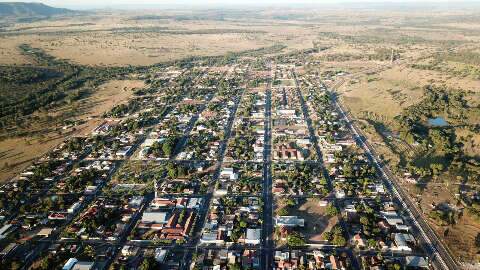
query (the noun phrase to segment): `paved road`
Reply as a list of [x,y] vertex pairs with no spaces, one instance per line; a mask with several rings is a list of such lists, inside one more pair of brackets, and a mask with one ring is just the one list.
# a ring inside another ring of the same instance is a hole
[[209,94],[205,99],[203,103],[200,107],[197,113],[190,119],[184,132],[184,133],[179,141],[176,145],[172,155],[171,160],[174,160],[177,155],[183,150],[189,140],[190,134],[199,118],[201,113],[204,111],[207,105],[212,99],[214,96],[214,94]]
[[261,262],[262,269],[273,269],[273,251],[274,247],[273,234],[273,206],[272,183],[272,175],[271,144],[271,126],[272,122],[271,115],[271,85],[275,78],[269,80],[266,93],[265,120],[264,146],[263,159],[264,164],[263,169],[263,199],[264,203],[263,216],[262,243]]
[[358,144],[364,148],[367,155],[370,160],[375,166],[383,180],[386,186],[393,196],[397,204],[403,206],[406,211],[412,220],[413,232],[417,236],[416,238],[429,256],[430,261],[435,268],[436,269],[459,269],[459,266],[452,257],[438,237],[426,222],[415,205],[411,201],[408,196],[399,185],[395,177],[387,167],[378,159],[373,147],[369,143],[366,138],[356,126],[350,116],[336,99],[332,99],[339,111],[346,120],[348,126],[353,133]]

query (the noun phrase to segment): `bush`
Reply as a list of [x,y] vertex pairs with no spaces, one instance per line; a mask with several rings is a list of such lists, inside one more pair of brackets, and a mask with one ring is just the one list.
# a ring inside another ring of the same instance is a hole
[[288,234],[287,241],[287,245],[290,247],[301,247],[306,245],[306,242],[303,236],[301,236],[298,232],[297,234],[296,232],[289,235]]
[[278,215],[280,216],[284,216],[288,215],[288,210],[286,208],[282,208],[278,210]]
[[346,244],[346,240],[343,235],[335,235],[332,241],[333,246],[334,245],[341,246],[345,246]]
[[335,216],[339,214],[339,212],[337,208],[333,203],[329,203],[327,206],[326,210],[326,214],[329,216]]

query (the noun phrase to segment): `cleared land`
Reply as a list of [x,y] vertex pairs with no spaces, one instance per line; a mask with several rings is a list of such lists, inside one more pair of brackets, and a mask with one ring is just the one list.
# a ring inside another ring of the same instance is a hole
[[286,215],[291,216],[297,216],[300,218],[305,220],[305,227],[296,229],[303,235],[308,243],[314,244],[325,243],[325,240],[322,235],[325,232],[329,232],[338,222],[338,218],[335,216],[332,217],[327,215],[325,206],[320,206],[320,199],[309,198],[305,199],[298,199],[298,205],[292,206],[287,206],[285,200],[277,200],[276,204],[277,214],[278,214],[280,208],[286,210]]

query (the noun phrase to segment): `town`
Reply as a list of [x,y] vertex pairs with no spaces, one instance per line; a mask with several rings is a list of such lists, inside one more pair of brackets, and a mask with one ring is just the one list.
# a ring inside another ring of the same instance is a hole
[[193,62],[190,67],[167,66],[150,70],[147,87],[135,93],[132,99],[104,114],[103,122],[91,132],[91,136],[69,138],[1,188],[0,243],[2,266],[18,269],[352,269],[432,269],[432,265],[444,264],[425,235],[388,176],[384,175],[374,156],[319,75],[306,70],[302,62],[292,56],[279,59],[268,57],[240,59],[227,64],[211,65],[202,61]]
[[480,270],[480,1],[400,0],[351,1],[341,0],[33,0],[26,2],[0,0],[0,270],[311,270],[330,269],[361,270]]

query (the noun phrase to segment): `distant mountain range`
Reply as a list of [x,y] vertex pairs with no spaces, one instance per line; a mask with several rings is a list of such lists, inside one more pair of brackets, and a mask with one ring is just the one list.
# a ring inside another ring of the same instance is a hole
[[5,2],[0,4],[0,16],[17,17],[28,17],[45,16],[49,16],[73,13],[73,11],[68,9],[58,8],[51,7],[41,3],[12,2]]

